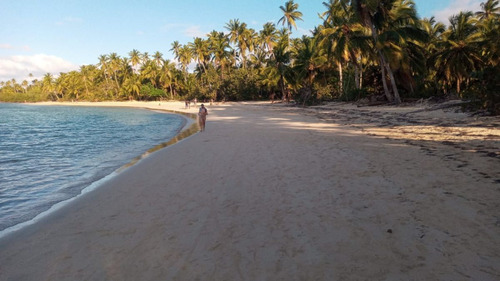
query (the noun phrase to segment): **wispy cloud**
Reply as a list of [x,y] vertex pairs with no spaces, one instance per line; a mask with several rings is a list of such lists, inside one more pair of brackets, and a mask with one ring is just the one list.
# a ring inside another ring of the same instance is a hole
[[0,57],[0,81],[7,81],[11,79],[21,80],[28,79],[30,72],[36,79],[40,79],[44,74],[49,73],[56,75],[62,72],[66,72],[78,69],[78,66],[57,56],[42,54],[35,54],[37,55],[25,56],[20,55],[7,57]]
[[[297,27],[297,29],[295,33],[296,33],[300,34],[301,36],[304,35],[310,36],[312,35],[312,31],[310,29],[306,29],[299,27]],[[293,38],[294,37],[296,36],[293,36],[294,33],[292,33]]]
[[203,31],[201,30],[201,26],[197,25],[183,24],[174,23],[176,24],[167,24],[163,26],[163,31],[168,32],[180,32],[185,36],[189,38],[200,37],[202,38],[207,36],[208,32],[207,31]]
[[30,46],[26,45],[20,46],[15,46],[11,44],[5,43],[1,43],[0,45],[0,49],[9,50],[18,50],[27,51],[31,51],[31,50]]
[[205,32],[201,31],[200,26],[190,26],[184,29],[184,34],[189,37],[206,37],[207,33],[208,32]]
[[11,44],[7,44],[3,43],[5,44],[0,44],[0,49],[12,49],[14,48]]
[[441,10],[436,10],[431,13],[437,20],[445,24],[449,24],[449,18],[452,16],[457,14],[462,11],[471,11],[475,12],[480,10],[480,4],[486,0],[452,0],[449,6]]
[[56,22],[57,25],[63,25],[71,23],[80,23],[84,21],[81,18],[69,16],[67,17],[66,17],[61,20]]

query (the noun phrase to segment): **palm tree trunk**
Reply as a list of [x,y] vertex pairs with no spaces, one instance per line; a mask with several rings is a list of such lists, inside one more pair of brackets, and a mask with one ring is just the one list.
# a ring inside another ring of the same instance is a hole
[[384,59],[381,55],[380,50],[379,52],[379,56],[381,69],[382,81],[385,95],[389,102],[391,102],[393,101],[393,97],[391,96],[387,85],[386,74],[385,62]]
[[360,88],[361,90],[360,83],[360,66],[359,68],[357,64],[354,64],[355,76],[355,88],[359,90]]
[[343,88],[343,73],[342,64],[340,61],[336,64],[338,64],[339,76],[339,88],[340,94],[342,97],[344,93]]
[[394,101],[396,104],[400,104],[401,103],[401,99],[396,85],[395,80],[392,69],[391,69],[389,64],[386,61],[386,67],[391,81],[391,85],[393,90],[394,96]]
[[284,78],[282,74],[280,74],[280,78],[279,82],[282,94],[282,100],[284,101],[286,100],[286,96],[284,82]]
[[[385,73],[385,69],[387,69],[389,75],[391,80],[391,83],[394,93],[395,102],[398,104],[401,102],[397,88],[395,83],[394,76],[392,70],[386,61],[381,51],[382,50],[378,50],[378,54],[380,58],[381,69],[382,73],[382,78],[384,89],[385,94],[389,101],[391,102],[393,101],[393,97],[391,95],[387,86],[386,76]],[[377,31],[374,25],[372,24],[371,23],[370,28],[372,32],[372,37],[375,43],[378,41],[377,35]]]
[[114,75],[116,87],[116,97],[118,97],[120,86],[119,88],[119,84],[117,78],[116,72],[114,70]]
[[362,89],[363,87],[363,68],[361,64],[359,67],[359,89]]

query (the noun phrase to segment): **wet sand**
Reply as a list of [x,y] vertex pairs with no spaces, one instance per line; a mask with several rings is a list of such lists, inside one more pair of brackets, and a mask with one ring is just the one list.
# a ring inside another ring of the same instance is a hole
[[[96,190],[86,194],[40,222],[0,240],[0,280],[500,280],[500,132],[496,118],[481,120],[444,110],[422,111],[417,107],[359,107],[347,104],[335,104],[304,109],[266,103],[233,103],[210,106],[206,129],[174,145],[158,151],[122,172]],[[118,105],[183,110],[183,103],[141,103],[131,102]],[[190,108],[187,112],[197,112],[197,108]]]

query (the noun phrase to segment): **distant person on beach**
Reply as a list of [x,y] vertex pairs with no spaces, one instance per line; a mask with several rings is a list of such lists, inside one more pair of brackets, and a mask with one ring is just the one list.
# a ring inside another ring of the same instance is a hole
[[200,131],[204,131],[205,129],[206,117],[208,114],[208,112],[204,105],[205,104],[201,104],[198,115],[200,128]]

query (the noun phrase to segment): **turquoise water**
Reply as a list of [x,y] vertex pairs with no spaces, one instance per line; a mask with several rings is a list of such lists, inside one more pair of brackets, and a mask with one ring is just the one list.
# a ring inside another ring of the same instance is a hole
[[30,220],[39,214],[49,209],[55,204],[77,196],[85,188],[111,174],[119,168],[154,147],[167,141],[176,135],[185,123],[185,119],[179,115],[159,113],[142,109],[87,107],[40,106],[17,104],[0,104],[0,232],[10,227]]

